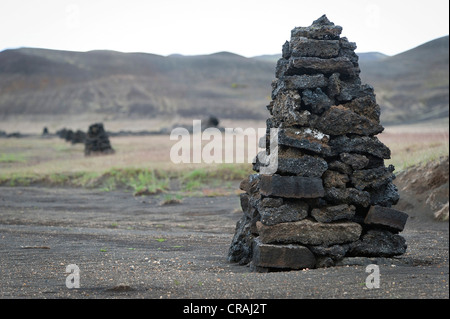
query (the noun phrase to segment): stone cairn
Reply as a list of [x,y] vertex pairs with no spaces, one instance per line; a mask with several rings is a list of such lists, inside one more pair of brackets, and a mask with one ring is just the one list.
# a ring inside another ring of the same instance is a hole
[[[277,62],[276,77],[272,84],[272,100],[267,107],[272,116],[267,120],[266,151],[268,158],[278,158],[278,168],[274,174],[257,173],[266,163],[256,160],[253,167],[255,172],[242,181],[240,187],[245,192],[240,195],[243,216],[237,223],[235,232],[228,254],[228,261],[242,264],[248,264],[256,271],[287,270],[341,265],[346,257],[392,257],[405,253],[407,247],[404,238],[397,233],[403,231],[408,215],[392,208],[400,199],[393,181],[394,166],[385,167],[384,159],[390,159],[390,150],[374,136],[384,131],[379,121],[380,113],[372,86],[361,83],[355,44],[340,36],[342,28],[329,21],[324,14],[309,27],[297,27],[292,30],[290,42],[286,41],[282,48],[282,58]],[[274,137],[277,141],[276,154],[269,154]],[[277,136],[270,136],[271,128],[278,128]]]
[[110,143],[109,138],[106,132],[102,123],[96,123],[91,125],[90,125],[84,141],[85,147],[85,156],[91,155],[102,154],[110,154],[115,153]]

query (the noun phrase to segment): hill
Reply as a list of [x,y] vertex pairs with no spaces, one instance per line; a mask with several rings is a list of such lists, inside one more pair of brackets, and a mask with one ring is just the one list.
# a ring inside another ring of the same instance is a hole
[[167,57],[143,53],[125,53],[110,51],[73,52],[28,48],[0,51],[0,116],[5,117],[18,114],[39,115],[94,113],[114,114],[118,117],[153,117],[163,115],[178,115],[184,117],[198,117],[203,118],[205,114],[212,114],[220,118],[264,118],[267,111],[265,107],[271,89],[270,85],[274,70],[273,65],[226,52],[200,56],[187,56],[175,55]]
[[390,57],[373,60],[360,60],[361,76],[363,82],[373,85],[377,96],[377,101],[382,108],[382,119],[385,124],[404,123],[437,119],[449,117],[449,37],[445,36],[426,43],[403,53]]
[[[265,107],[269,102],[272,82],[279,54],[247,58],[226,51],[209,55],[193,56],[174,55],[162,56],[145,53],[125,53],[101,50],[85,52],[76,52],[29,48],[0,51],[0,119],[18,115],[41,116],[91,114],[103,114],[111,118],[156,118],[162,116],[192,118],[203,118],[209,114],[219,118],[264,120],[269,115]],[[381,107],[383,124],[413,122],[448,117],[449,59],[449,37],[445,36],[398,55],[390,57],[377,52],[359,53],[362,81],[374,86],[378,103]]]

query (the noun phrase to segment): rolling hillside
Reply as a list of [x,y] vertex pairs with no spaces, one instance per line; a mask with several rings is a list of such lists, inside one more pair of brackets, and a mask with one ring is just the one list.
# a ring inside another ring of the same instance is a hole
[[[226,52],[200,56],[171,55],[167,57],[144,53],[123,53],[111,51],[74,52],[29,48],[0,51],[0,119],[25,114],[29,116],[37,115],[50,116],[56,115],[103,114],[117,118],[154,118],[160,116],[176,116],[190,118],[203,118],[208,115],[232,119],[265,119],[269,115],[265,107],[269,102],[277,55],[248,58]],[[448,63],[448,36],[430,42],[401,54],[391,57],[375,52],[360,54],[361,75],[363,82],[373,85],[382,111],[383,124],[409,122],[448,117]]]
[[390,57],[373,60],[360,60],[362,81],[374,86],[378,103],[382,108],[382,118],[385,124],[392,123],[405,123],[444,118],[449,118],[449,37],[447,36],[426,43],[403,53]]
[[167,57],[140,53],[124,53],[109,51],[72,52],[25,48],[14,50],[7,50],[0,53],[0,117],[21,114],[41,114],[39,115],[94,113],[114,114],[118,117],[150,117],[175,114],[187,117],[196,117],[210,114],[222,118],[261,118],[265,116],[267,100],[271,89],[270,83],[274,69],[274,65],[249,59],[233,54],[224,52],[203,56],[180,56],[176,55]]

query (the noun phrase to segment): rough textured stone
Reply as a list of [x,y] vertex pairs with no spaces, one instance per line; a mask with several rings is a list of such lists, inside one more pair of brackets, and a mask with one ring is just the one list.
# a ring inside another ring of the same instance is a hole
[[260,174],[251,174],[241,181],[240,185],[240,189],[250,194],[252,194],[256,193],[259,189]]
[[385,230],[370,230],[360,238],[361,239],[351,244],[349,250],[347,254],[349,256],[366,256],[371,257],[375,256],[386,257],[390,257],[403,254],[406,252],[407,247],[405,239],[401,236],[390,232]]
[[251,224],[249,219],[244,216],[237,222],[234,235],[228,251],[228,256],[227,258],[229,262],[235,262],[241,264],[241,265],[246,264],[251,261],[252,257],[252,249],[253,241],[254,237],[250,230]]
[[301,96],[297,91],[293,90],[287,90],[289,91],[284,91],[278,94],[278,98],[276,100],[272,101],[268,108],[273,116],[280,119],[288,125],[291,125],[295,123],[306,123],[309,119],[309,117],[302,117],[303,114],[300,108],[301,100]]
[[287,158],[278,156],[278,166],[277,173],[284,174],[291,174],[299,176],[310,177],[316,177],[320,178],[325,171],[327,170],[328,166],[326,161],[321,158],[308,155],[304,155],[296,158]]
[[366,156],[358,154],[342,153],[341,152],[340,157],[341,161],[346,164],[350,165],[354,170],[359,170],[364,168],[369,164],[369,160]]
[[337,135],[354,134],[370,136],[371,135],[375,135],[382,132],[384,129],[381,125],[368,119],[367,117],[359,115],[351,110],[341,105],[336,106],[332,106],[321,116],[320,120],[316,123],[315,127],[328,135]]
[[352,188],[347,188],[343,189],[333,187],[325,189],[325,194],[324,198],[329,202],[338,204],[340,203],[344,203],[352,205],[358,205],[364,207],[368,207],[370,204],[370,193]]
[[369,210],[365,218],[364,223],[368,225],[372,225],[385,226],[396,231],[402,231],[407,221],[408,215],[403,212],[391,208],[379,206],[372,206]]
[[330,170],[334,170],[347,175],[350,175],[353,171],[351,166],[340,161],[336,161],[338,160],[328,163],[328,166]]
[[275,99],[280,92],[287,90],[296,90],[311,89],[323,87],[327,86],[328,82],[326,78],[323,74],[317,74],[313,75],[300,75],[286,76],[282,77],[274,83],[274,87],[272,93],[272,99]]
[[258,240],[256,240],[253,249],[253,264],[258,267],[263,267],[285,269],[294,269],[311,268],[315,267],[316,261],[315,257],[307,247],[299,245],[279,245],[263,244]]
[[324,93],[322,91],[319,87],[314,90],[304,90],[302,93],[302,98],[303,102],[311,111],[312,112],[316,114],[319,114],[327,110],[331,107],[333,103],[328,96]]
[[324,40],[330,40],[339,39],[339,35],[341,34],[342,30],[341,26],[334,25],[334,23],[330,22],[324,14],[323,16],[318,19],[314,21],[312,25],[308,27],[298,27],[294,28],[291,32],[291,38],[300,37],[305,37],[313,39]]
[[370,195],[370,204],[373,205],[377,205],[381,206],[390,207],[397,204],[399,200],[399,195],[397,187],[391,182],[388,182],[388,183],[374,190],[371,190]]
[[275,175],[271,176],[262,174],[260,182],[260,193],[266,196],[276,196],[288,198],[318,198],[324,196],[324,190],[322,184],[322,180],[318,178],[295,176],[283,176]]
[[285,41],[285,42],[282,47],[282,58],[287,59],[289,59],[291,55],[290,48],[290,46],[289,41]]
[[369,187],[376,189],[390,182],[395,179],[395,175],[393,174],[394,168],[391,164],[389,167],[379,167],[371,169],[359,170],[354,171],[351,176],[351,180],[354,186],[359,190],[363,190]]
[[269,206],[265,205],[263,200],[259,206],[258,209],[260,216],[260,220],[263,224],[268,225],[274,225],[279,223],[299,221],[307,217],[308,213],[308,204],[303,202],[285,203],[278,206]]
[[309,39],[305,37],[295,37],[291,40],[290,45],[291,55],[297,57],[310,57],[329,58],[333,58],[339,56],[340,46],[339,40],[321,40]]
[[331,154],[331,149],[328,145],[329,136],[317,130],[308,128],[287,128],[278,131],[278,144],[281,145],[292,147],[309,151],[322,155]]
[[323,184],[325,188],[329,188],[333,187],[340,188],[346,188],[347,184],[350,180],[347,174],[344,174],[336,171],[328,170],[324,173],[323,178]]
[[331,153],[337,155],[341,153],[356,153],[365,155],[368,154],[384,159],[390,159],[391,152],[388,147],[378,140],[376,136],[361,136],[348,137],[345,135],[341,135],[331,139],[328,144],[331,148]]
[[342,259],[345,255],[349,248],[348,245],[332,245],[330,246],[308,246],[308,247],[313,254],[318,256],[325,257],[330,257],[334,260],[338,260]]
[[331,206],[319,208],[314,208],[311,213],[311,215],[317,222],[327,223],[339,220],[347,219],[351,219],[355,214],[355,208],[353,205],[341,204],[342,205]]
[[306,219],[296,222],[282,223],[271,226],[263,225],[260,221],[256,224],[260,239],[262,243],[296,244],[311,245],[331,245],[352,242],[358,240],[362,230],[362,226],[357,223],[351,222],[322,223]]
[[313,74],[321,72],[324,74],[329,74],[338,73],[343,74],[347,76],[355,77],[360,72],[359,68],[356,68],[353,64],[348,58],[344,57],[340,57],[327,59],[323,59],[315,57],[293,57],[288,60],[287,64],[285,64],[283,68],[284,70],[283,75],[290,75]]
[[[270,115],[266,122],[266,135],[262,140],[261,147],[266,148],[254,161],[253,169],[261,174],[252,176],[241,182],[241,188],[247,193],[240,195],[244,216],[238,224],[230,253],[231,259],[241,263],[250,262],[250,269],[265,272],[275,269],[300,269],[304,267],[329,267],[340,263],[343,259],[355,256],[369,259],[373,257],[393,256],[404,253],[406,249],[405,240],[396,234],[403,229],[408,215],[389,208],[399,200],[399,195],[394,183],[394,166],[385,167],[384,160],[390,158],[390,149],[375,136],[383,131],[380,121],[380,108],[376,101],[374,89],[371,85],[363,84],[359,76],[358,56],[355,52],[356,44],[340,36],[342,29],[322,16],[310,26],[293,28],[290,40],[283,43],[282,56],[277,63],[275,73],[276,78],[272,83],[271,101],[267,107]],[[265,169],[269,163],[278,165],[271,171]],[[278,133],[274,135],[272,128],[276,128]]]
[[354,99],[350,102],[343,104],[346,108],[348,108],[359,115],[364,116],[370,120],[374,122],[379,123],[380,119],[380,107],[376,102],[374,94],[368,94],[368,95],[360,97]]

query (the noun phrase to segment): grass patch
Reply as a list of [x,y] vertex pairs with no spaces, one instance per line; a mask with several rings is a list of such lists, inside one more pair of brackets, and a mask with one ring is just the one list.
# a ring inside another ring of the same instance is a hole
[[0,163],[24,163],[25,161],[25,157],[21,154],[10,153],[8,154],[0,154]]
[[145,170],[139,172],[135,175],[129,180],[128,185],[133,188],[135,195],[140,194],[155,194],[167,190],[169,185],[169,179],[166,174],[161,172],[155,174],[155,170]]
[[213,167],[203,167],[182,173],[180,177],[183,186],[183,190],[187,192],[198,190],[202,188],[210,186],[212,184],[217,184],[217,180],[221,184],[225,181],[241,180],[250,174],[254,173],[252,170],[251,165],[247,164],[221,164]]
[[397,152],[392,152],[392,158],[386,161],[386,165],[393,164],[397,173],[398,172],[408,169],[410,167],[417,165],[425,164],[432,161],[438,160],[439,158],[449,156],[449,147],[448,143],[431,143],[425,147],[421,144],[413,144],[401,146],[394,146],[396,151]]
[[182,202],[183,196],[180,194],[166,194],[163,199],[160,205],[168,205],[179,204]]

